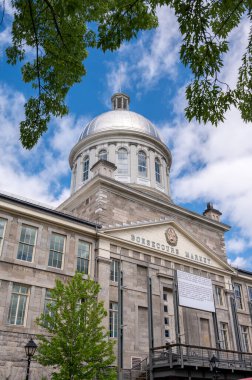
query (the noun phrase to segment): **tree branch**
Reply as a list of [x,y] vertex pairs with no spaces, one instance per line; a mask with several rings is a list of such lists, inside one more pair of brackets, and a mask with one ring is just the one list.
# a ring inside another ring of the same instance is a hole
[[28,0],[29,8],[30,15],[33,27],[35,39],[36,51],[36,61],[37,77],[38,81],[39,97],[40,99],[41,91],[41,80],[40,75],[39,58],[39,43],[38,39],[37,32],[33,15],[32,5],[31,0]]

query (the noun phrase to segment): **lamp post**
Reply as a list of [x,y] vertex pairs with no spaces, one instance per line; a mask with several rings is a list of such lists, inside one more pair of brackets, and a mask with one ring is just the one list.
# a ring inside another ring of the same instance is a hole
[[30,380],[29,379],[30,363],[33,356],[34,355],[37,348],[37,346],[35,342],[34,342],[32,338],[31,338],[27,344],[25,345],[25,349],[26,355],[28,359],[27,369],[26,376],[26,380]]
[[219,360],[213,353],[213,355],[210,360],[210,367],[211,367],[214,374],[213,375],[213,379],[216,380],[217,378],[217,364],[219,361]]

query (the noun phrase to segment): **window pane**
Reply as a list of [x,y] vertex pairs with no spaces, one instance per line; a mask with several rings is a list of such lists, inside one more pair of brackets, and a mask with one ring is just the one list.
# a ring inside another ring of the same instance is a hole
[[128,173],[128,153],[126,149],[122,148],[118,150],[118,157],[117,168],[117,172],[118,174],[127,175]]
[[48,262],[48,266],[49,266],[61,269],[62,265],[63,256],[64,250],[65,237],[61,235],[55,234],[53,233],[51,236],[50,247],[49,258]]
[[22,285],[16,284],[13,285],[13,286],[10,305],[8,317],[8,323],[15,325],[22,325],[24,324],[24,320],[27,301],[28,295],[28,287]]
[[36,228],[28,226],[23,225],[21,230],[20,239],[17,256],[18,259],[27,261],[31,262],[33,258],[33,252],[36,238],[37,230]]
[[159,159],[156,158],[155,161],[155,172],[156,182],[161,183],[161,179],[160,168],[160,163]]
[[85,157],[83,164],[83,181],[86,181],[88,179],[89,173],[89,157],[87,157],[89,156]]
[[110,279],[111,281],[118,282],[119,272],[119,261],[115,260],[112,260],[110,268]]
[[142,176],[146,177],[147,175],[147,171],[146,158],[146,154],[142,151],[141,150],[138,154],[138,173]]
[[88,274],[89,270],[90,249],[91,246],[90,243],[83,241],[79,241],[78,243],[77,262],[77,271],[86,274]]
[[104,149],[100,151],[99,154],[99,160],[107,160],[107,151]]
[[115,338],[117,337],[118,321],[118,304],[113,302],[110,302],[109,319],[109,325],[110,337],[114,337]]
[[5,228],[6,224],[6,220],[2,219],[0,219],[0,252],[1,254],[1,250],[4,236]]

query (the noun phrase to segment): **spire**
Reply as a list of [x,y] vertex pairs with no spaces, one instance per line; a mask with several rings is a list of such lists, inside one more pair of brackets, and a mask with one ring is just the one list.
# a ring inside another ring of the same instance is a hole
[[121,93],[116,93],[111,97],[112,107],[113,110],[129,110],[130,97],[129,96],[125,94],[120,92]]

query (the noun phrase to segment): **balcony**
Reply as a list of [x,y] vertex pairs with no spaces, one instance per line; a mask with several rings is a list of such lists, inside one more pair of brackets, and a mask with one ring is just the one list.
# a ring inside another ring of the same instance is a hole
[[152,349],[152,355],[151,355],[153,371],[153,379],[207,379],[230,380],[237,380],[251,375],[252,367],[252,354],[229,350],[225,350],[208,347],[204,347],[181,344],[173,344],[165,346],[159,347]]

